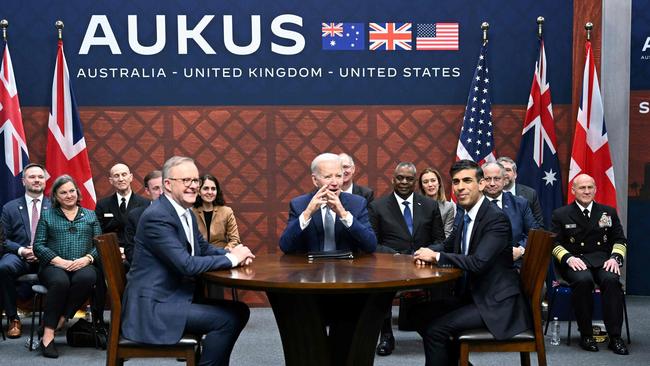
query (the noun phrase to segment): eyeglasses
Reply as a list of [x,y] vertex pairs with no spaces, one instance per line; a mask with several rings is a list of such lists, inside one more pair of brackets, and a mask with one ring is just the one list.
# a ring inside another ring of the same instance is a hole
[[198,178],[168,178],[168,179],[176,181],[181,181],[182,183],[185,187],[189,187],[193,184],[197,185],[197,187],[200,183],[200,179]]

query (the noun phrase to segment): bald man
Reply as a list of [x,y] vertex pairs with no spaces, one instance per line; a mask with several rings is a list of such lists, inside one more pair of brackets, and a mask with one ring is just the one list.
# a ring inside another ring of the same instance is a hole
[[585,350],[595,352],[599,349],[593,337],[592,321],[593,303],[592,291],[596,282],[600,287],[605,327],[610,339],[608,347],[616,354],[627,355],[628,351],[621,337],[623,314],[623,293],[620,278],[621,273],[620,269],[625,258],[627,242],[615,208],[593,202],[597,188],[593,178],[585,174],[581,174],[574,179],[571,189],[575,197],[575,201],[554,211],[552,215],[552,231],[557,234],[553,254],[557,262],[557,267],[562,277],[568,281],[572,289],[572,302],[581,336],[580,345]]

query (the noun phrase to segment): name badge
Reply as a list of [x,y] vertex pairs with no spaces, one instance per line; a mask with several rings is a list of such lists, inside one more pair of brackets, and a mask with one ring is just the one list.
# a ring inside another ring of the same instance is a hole
[[575,224],[565,224],[565,228],[568,229],[572,229],[577,227],[577,225]]
[[111,213],[104,213],[103,217],[107,218],[111,218],[115,216]]

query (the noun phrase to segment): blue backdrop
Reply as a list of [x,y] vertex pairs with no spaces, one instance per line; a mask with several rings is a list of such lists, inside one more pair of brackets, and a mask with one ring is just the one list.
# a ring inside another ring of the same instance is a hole
[[[59,1],[14,0],[2,2],[0,16],[10,21],[9,37],[21,101],[24,106],[48,105],[56,45],[55,19],[65,21],[64,39],[66,54],[79,105],[269,105],[396,104],[465,104],[469,82],[476,64],[481,38],[480,23],[485,20],[492,24],[489,33],[493,102],[499,104],[526,104],[537,47],[535,19],[540,15],[546,17],[545,34],[554,104],[570,104],[572,9],[572,1],[559,0],[535,1],[494,0],[477,2],[469,0],[359,1],[334,0],[326,2],[285,0],[271,2],[262,0],[234,1],[136,1],[118,0],[107,2],[76,0]],[[413,22],[413,51],[369,51],[368,26],[370,22]],[[457,22],[460,29],[458,51],[415,51],[416,23]],[[351,22],[363,24],[365,40],[362,51],[324,51],[320,27],[323,22]],[[156,15],[164,15],[165,46],[154,55],[140,55],[129,46],[128,15],[137,15],[137,34],[133,28],[130,33],[145,47],[156,43]],[[253,37],[251,29],[252,17],[260,15],[259,48],[246,55],[237,55],[227,49],[224,39],[224,16],[232,16],[233,42],[240,46],[248,45]],[[193,39],[187,40],[187,54],[180,54],[179,37],[179,16],[185,16],[187,30],[207,22],[200,34],[215,54],[207,54]],[[390,68],[385,72],[395,71],[395,77],[342,77],[349,69]],[[259,68],[266,68],[276,73],[292,68],[304,68],[317,74],[306,77],[261,77]],[[114,40],[121,53],[117,54],[106,45],[91,45],[85,54],[80,53],[88,28],[96,42]],[[204,72],[212,68],[228,68],[232,73],[243,72],[240,77],[223,77],[220,70],[217,76],[197,77],[196,68]],[[290,48],[292,55],[282,55],[272,50],[272,43]],[[288,36],[271,29],[274,18],[285,32],[293,32]],[[415,68],[429,68],[431,75],[416,76]],[[104,27],[89,26],[92,20],[105,19]],[[106,35],[107,25],[114,36]]]

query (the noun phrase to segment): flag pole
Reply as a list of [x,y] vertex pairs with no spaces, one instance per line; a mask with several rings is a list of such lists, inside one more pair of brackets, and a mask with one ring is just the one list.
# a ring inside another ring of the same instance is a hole
[[64,26],[64,25],[63,21],[59,20],[58,19],[55,23],[55,26],[58,31],[58,39],[61,40],[62,40],[62,33]]
[[537,33],[538,38],[542,39],[543,35],[543,25],[545,20],[543,16],[539,16],[537,19],[538,28]]
[[591,37],[591,32],[593,28],[593,23],[589,22],[588,21],[585,25],[586,32],[586,37],[587,41],[590,41]]
[[488,40],[488,32],[489,26],[490,26],[488,22],[484,22],[481,24],[481,28],[483,32],[483,36],[482,37],[484,45]]
[[3,41],[7,42],[7,29],[9,25],[9,23],[6,19],[2,19],[1,21],[0,19],[0,27],[2,30],[2,35]]

